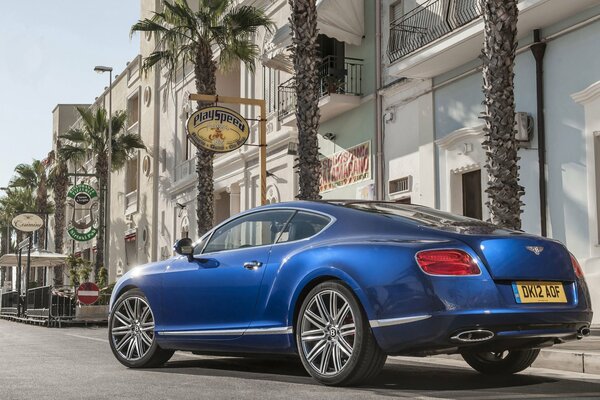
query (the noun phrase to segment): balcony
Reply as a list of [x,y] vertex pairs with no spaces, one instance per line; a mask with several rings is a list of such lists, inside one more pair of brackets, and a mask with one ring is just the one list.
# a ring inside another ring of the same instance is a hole
[[392,63],[422,47],[467,24],[483,14],[479,0],[429,0],[421,6],[415,8],[398,20],[393,22],[390,27],[390,36],[388,46],[388,57]]
[[[397,20],[390,24],[387,52],[390,63],[386,68],[389,76],[427,79],[432,78],[453,70],[470,61],[476,60],[481,53],[483,41],[483,18],[480,18],[482,11],[479,0],[427,0]],[[521,0],[518,2],[519,14],[517,28],[520,40],[527,37],[535,28],[543,29],[566,20],[598,5],[597,0],[575,0],[565,1],[543,0]]]
[[[362,93],[362,74],[363,60],[351,58],[340,59],[334,56],[326,56],[318,67],[320,96],[319,105],[321,113],[320,122],[324,122],[334,117],[359,106]],[[295,79],[292,78],[280,85],[278,89],[278,118],[283,125],[292,126],[296,124],[295,119],[296,104]]]
[[196,172],[196,159],[194,156],[193,158],[186,160],[175,167],[175,182],[183,180],[195,174]]

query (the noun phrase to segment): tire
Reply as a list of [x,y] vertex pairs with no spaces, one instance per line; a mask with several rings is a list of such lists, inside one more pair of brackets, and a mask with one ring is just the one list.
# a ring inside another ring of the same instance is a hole
[[482,374],[493,375],[507,375],[517,373],[529,367],[535,360],[539,356],[540,349],[529,349],[525,350],[508,350],[501,352],[464,353],[462,353],[463,359],[474,369]]
[[322,384],[336,386],[348,386],[368,383],[378,375],[385,363],[387,356],[377,345],[367,318],[357,299],[351,290],[338,281],[328,281],[318,285],[309,292],[302,304],[295,325],[295,333],[298,350],[302,363],[310,375]]
[[149,368],[161,366],[171,358],[175,351],[162,349],[158,346],[154,331],[154,316],[147,299],[139,289],[133,289],[123,294],[116,302],[110,316],[109,323],[109,341],[111,349],[118,361],[130,368]]

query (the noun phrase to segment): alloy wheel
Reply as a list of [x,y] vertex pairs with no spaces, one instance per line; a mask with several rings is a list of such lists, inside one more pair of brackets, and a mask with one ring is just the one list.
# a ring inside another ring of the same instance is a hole
[[307,361],[312,368],[321,375],[336,375],[342,371],[350,359],[354,351],[354,346],[356,335],[356,328],[354,315],[347,299],[340,293],[334,290],[325,290],[318,293],[311,299],[302,316],[300,337],[302,350]]
[[128,361],[134,361],[139,360],[145,356],[149,352],[154,340],[154,329],[155,327],[154,318],[150,307],[146,300],[140,297],[134,296],[127,298],[120,303],[115,310],[111,326],[111,338],[116,352],[124,359]]

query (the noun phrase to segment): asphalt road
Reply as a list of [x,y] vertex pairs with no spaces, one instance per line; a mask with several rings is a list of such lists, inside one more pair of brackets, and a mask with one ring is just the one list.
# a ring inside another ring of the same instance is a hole
[[106,328],[74,328],[52,329],[0,320],[0,400],[25,399],[241,399],[365,399],[390,397],[432,399],[506,399],[600,397],[600,376],[530,368],[526,373],[510,377],[492,378],[479,375],[466,366],[462,361],[436,358],[419,359],[415,358],[395,357],[389,359],[383,372],[371,386],[356,388],[336,388],[321,386],[311,379],[303,369],[299,361],[289,360],[261,360],[244,358],[199,356],[178,352],[164,368],[143,370],[128,370],[115,360],[108,346]]

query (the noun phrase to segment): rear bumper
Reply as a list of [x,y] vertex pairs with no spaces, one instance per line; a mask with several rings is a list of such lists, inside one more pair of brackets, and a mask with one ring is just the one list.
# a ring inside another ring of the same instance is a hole
[[[542,347],[577,339],[580,328],[589,327],[592,317],[592,311],[578,309],[568,310],[560,309],[530,310],[501,309],[503,310],[474,310],[455,312],[442,312],[429,315],[414,316],[382,321],[371,321],[371,325],[378,344],[389,355],[421,355],[447,353],[458,353],[462,351],[487,351],[508,349]],[[490,338],[475,342],[462,342],[456,338],[457,334],[469,330],[485,330],[493,333]]]

